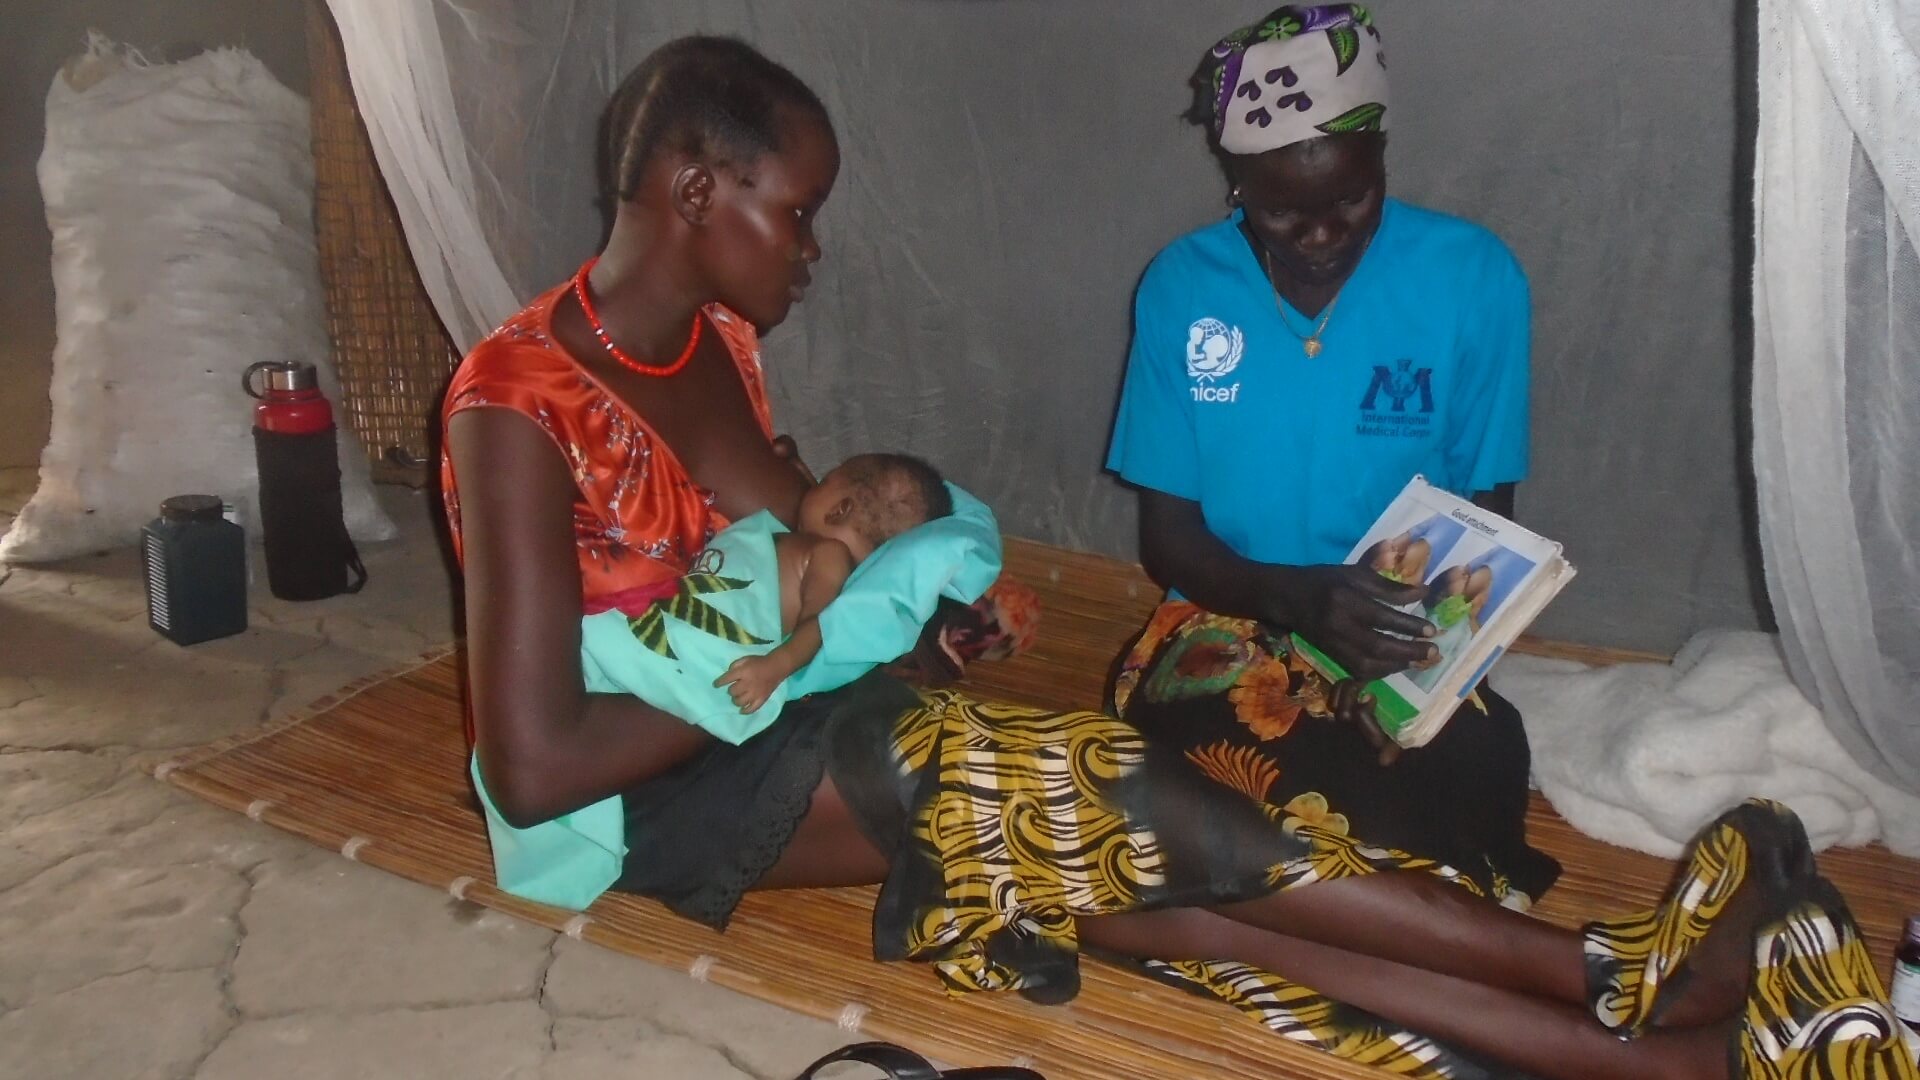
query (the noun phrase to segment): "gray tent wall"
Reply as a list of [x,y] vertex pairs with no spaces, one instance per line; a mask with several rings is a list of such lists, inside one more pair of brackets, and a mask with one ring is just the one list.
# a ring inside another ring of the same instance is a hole
[[[926,455],[997,508],[1008,532],[1127,557],[1135,552],[1134,495],[1100,471],[1129,335],[1131,289],[1160,245],[1223,214],[1224,185],[1196,130],[1182,123],[1186,77],[1213,38],[1266,12],[1258,0],[753,0],[668,4],[573,3],[572,25],[599,43],[589,70],[547,54],[512,59],[552,73],[531,113],[530,142],[493,161],[501,174],[583,154],[586,120],[573,110],[669,36],[696,30],[741,34],[796,70],[822,93],[841,133],[844,173],[820,225],[827,254],[808,302],[766,344],[777,415],[817,466],[859,449],[898,448]],[[1625,0],[1610,4],[1400,0],[1373,5],[1393,67],[1389,186],[1400,197],[1483,221],[1510,242],[1531,275],[1535,304],[1534,470],[1518,501],[1521,521],[1564,542],[1583,574],[1542,620],[1543,633],[1591,643],[1671,650],[1698,628],[1760,624],[1736,419],[1747,406],[1736,390],[1740,213],[1737,32],[1734,0]],[[536,185],[537,205],[556,214],[519,242],[526,294],[568,273],[595,240],[585,161]],[[1285,462],[1275,462],[1276,498],[1286,482]]]

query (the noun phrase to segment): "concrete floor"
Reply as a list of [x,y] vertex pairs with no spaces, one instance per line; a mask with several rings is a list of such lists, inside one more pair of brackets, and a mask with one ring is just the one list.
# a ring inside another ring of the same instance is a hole
[[[354,679],[393,666],[452,638],[450,595],[425,496],[398,488],[380,489],[403,537],[364,552],[372,580],[363,594],[299,606],[276,601],[258,584],[248,633],[182,650],[146,627],[135,558],[125,550],[45,568],[0,568],[0,1077],[49,1078],[510,1078],[674,1077],[683,1080],[783,1080],[851,1037],[823,1023],[499,915],[359,864],[190,797],[151,778],[147,770],[176,751],[257,727]],[[0,470],[0,531],[32,489],[31,470]]]

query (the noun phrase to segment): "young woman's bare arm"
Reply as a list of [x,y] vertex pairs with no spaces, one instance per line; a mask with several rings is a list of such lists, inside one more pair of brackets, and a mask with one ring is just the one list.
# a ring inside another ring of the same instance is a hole
[[576,810],[663,772],[705,746],[711,738],[699,729],[627,695],[587,695],[582,679],[580,657],[581,586],[573,528],[574,485],[561,453],[530,417],[506,409],[474,408],[458,413],[449,424],[448,441],[459,486],[464,556],[470,691],[478,761],[489,794],[507,822],[521,828]]

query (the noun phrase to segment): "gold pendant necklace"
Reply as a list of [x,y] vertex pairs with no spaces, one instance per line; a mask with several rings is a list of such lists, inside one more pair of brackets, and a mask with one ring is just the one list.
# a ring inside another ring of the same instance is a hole
[[1259,246],[1263,269],[1275,294],[1276,308],[1282,323],[1291,334],[1301,341],[1303,350],[1308,359],[1318,358],[1323,349],[1322,338],[1339,298],[1338,292],[1326,306],[1310,335],[1301,335],[1288,318],[1285,305],[1274,282],[1270,253],[1263,242]]

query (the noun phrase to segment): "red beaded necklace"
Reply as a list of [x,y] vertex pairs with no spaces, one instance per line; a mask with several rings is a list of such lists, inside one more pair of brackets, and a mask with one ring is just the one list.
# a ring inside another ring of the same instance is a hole
[[684,368],[694,355],[701,337],[703,320],[698,309],[694,313],[689,340],[677,359],[669,365],[661,366],[647,364],[636,360],[613,342],[597,313],[589,296],[588,277],[597,260],[597,255],[585,262],[573,279],[573,289],[586,319],[597,338],[613,358],[628,369],[644,375],[663,377],[672,376]]

